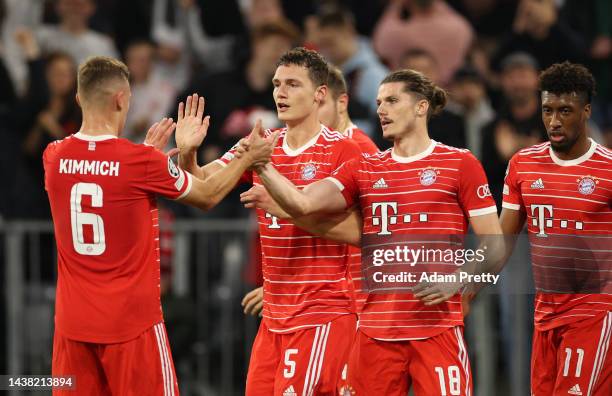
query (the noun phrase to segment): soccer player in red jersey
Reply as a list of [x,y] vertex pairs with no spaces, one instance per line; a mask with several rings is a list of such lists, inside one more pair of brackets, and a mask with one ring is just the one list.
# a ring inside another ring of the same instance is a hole
[[[332,175],[301,190],[284,179],[270,166],[257,169],[260,178],[278,204],[298,222],[306,216],[323,212],[341,212],[354,205],[359,205],[364,235],[449,234],[466,234],[469,221],[476,234],[501,234],[496,208],[488,189],[487,180],[481,165],[469,151],[446,146],[430,139],[427,132],[427,120],[444,106],[447,95],[419,72],[403,70],[388,75],[380,85],[377,102],[384,137],[394,141],[394,147],[384,152],[350,161]],[[411,384],[416,395],[471,395],[471,382],[468,358],[463,336],[463,319],[460,295],[453,292],[451,298],[442,304],[427,306],[412,294],[392,292],[388,294],[367,294],[359,302],[359,328],[349,359],[346,387],[342,391],[358,395],[406,395]],[[355,224],[355,217],[350,217],[334,226],[308,226],[312,231],[355,244],[360,244],[361,226]],[[253,193],[245,199],[259,206],[274,207],[265,196]],[[436,304],[443,296],[433,294],[427,302]]]
[[319,109],[319,117],[321,122],[332,129],[341,132],[347,137],[354,140],[358,145],[363,153],[372,154],[379,152],[378,148],[365,132],[353,124],[348,113],[348,107],[349,99],[347,85],[341,70],[331,64],[329,67],[328,92],[324,98]]
[[[359,147],[362,153],[373,154],[379,152],[378,148],[365,132],[352,123],[348,113],[348,99],[347,86],[341,71],[337,67],[330,65],[327,83],[328,90],[319,107],[319,119],[321,123],[336,131],[342,131],[345,136],[354,140]],[[243,299],[242,303],[245,314],[259,315],[263,307],[263,287],[259,287],[247,293]],[[349,247],[354,261],[360,262],[360,257],[356,256],[361,252],[354,247]],[[278,213],[280,218],[287,218],[289,215]]]
[[[253,346],[247,377],[246,395],[333,395],[355,331],[356,323],[349,284],[346,275],[349,258],[348,245],[322,239],[298,228],[289,221],[259,210],[257,214],[261,239],[264,285],[263,319]],[[275,101],[279,119],[287,125],[280,130],[280,136],[271,158],[279,172],[298,186],[303,187],[329,176],[342,164],[361,155],[358,146],[340,133],[329,129],[320,123],[318,113],[319,104],[327,92],[328,65],[318,53],[302,48],[296,48],[284,54],[280,59],[273,80]],[[199,135],[186,136],[176,133],[177,145],[181,150],[180,164],[199,175],[214,173],[234,158],[237,146],[219,159],[203,167],[198,167],[195,153],[202,140]],[[243,180],[261,184],[259,175],[248,171]]]
[[[547,130],[549,141],[519,151],[510,161],[503,191],[503,208],[500,220],[504,234],[519,234],[526,221],[534,270],[553,264],[558,268],[568,262],[563,256],[574,244],[568,236],[574,235],[587,242],[603,236],[609,238],[612,228],[612,152],[590,139],[587,132],[587,122],[591,114],[591,100],[595,90],[595,82],[590,72],[583,66],[566,62],[551,66],[540,75],[543,122]],[[532,349],[531,394],[535,396],[562,395],[612,395],[612,353],[610,349],[612,330],[612,294],[591,294],[548,293],[537,290],[535,307],[535,326]],[[591,253],[585,250],[576,260],[585,270]],[[552,247],[548,241],[566,238],[567,245]],[[604,274],[608,288],[611,282],[609,272]],[[603,259],[609,263],[611,259],[608,253]]]
[[[160,304],[159,229],[155,196],[160,195],[207,210],[213,206],[232,189],[244,171],[253,164],[253,156],[230,162],[226,168],[211,177],[204,183],[173,164],[170,158],[150,146],[138,145],[117,137],[125,124],[130,98],[129,74],[126,66],[119,61],[106,57],[93,57],[79,67],[77,99],[83,111],[83,122],[79,132],[62,140],[51,143],[44,152],[45,185],[50,201],[58,253],[58,268],[52,372],[56,376],[75,375],[78,395],[178,395],[178,388]],[[183,133],[206,133],[208,119],[202,119],[204,103],[188,101],[187,106],[179,105],[178,129]],[[263,139],[255,132],[250,142],[264,158],[271,154],[273,141]],[[171,133],[175,126],[171,119],[160,122],[158,135]]]

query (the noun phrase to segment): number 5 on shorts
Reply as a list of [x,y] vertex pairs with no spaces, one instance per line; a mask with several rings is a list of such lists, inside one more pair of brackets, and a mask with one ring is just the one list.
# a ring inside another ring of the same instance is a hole
[[298,349],[287,349],[285,352],[284,363],[286,367],[285,368],[283,372],[284,378],[291,378],[295,375],[296,363],[294,360],[291,360],[291,355],[294,355],[298,353]]

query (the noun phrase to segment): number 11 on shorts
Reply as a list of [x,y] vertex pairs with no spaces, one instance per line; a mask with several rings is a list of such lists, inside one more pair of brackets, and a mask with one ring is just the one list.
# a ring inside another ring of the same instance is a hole
[[[438,366],[433,369],[438,374],[440,387],[440,392],[441,396],[456,395],[460,395],[460,372],[458,366],[449,366],[447,370],[448,376],[448,381],[445,376],[445,372],[443,368]],[[448,393],[446,383],[448,382]]]

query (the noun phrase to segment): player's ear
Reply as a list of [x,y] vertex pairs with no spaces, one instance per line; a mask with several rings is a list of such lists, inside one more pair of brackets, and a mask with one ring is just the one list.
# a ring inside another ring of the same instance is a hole
[[315,92],[315,99],[317,103],[321,103],[324,99],[329,93],[328,91],[328,87],[326,85],[322,85],[318,87]]
[[419,116],[427,116],[428,111],[429,107],[429,103],[426,99],[421,99],[416,102],[415,109],[415,113]]
[[586,119],[590,119],[592,111],[592,108],[590,103],[586,103],[588,104],[585,104],[584,109],[583,109]]
[[338,110],[340,113],[344,113],[348,111],[349,97],[347,93],[342,93],[339,97],[337,101],[338,106]]
[[127,96],[124,90],[118,90],[113,96],[114,105],[117,111],[122,111],[125,106],[127,105],[126,100]]
[[82,106],[79,95],[78,93],[75,95],[76,101],[79,107],[83,107]]

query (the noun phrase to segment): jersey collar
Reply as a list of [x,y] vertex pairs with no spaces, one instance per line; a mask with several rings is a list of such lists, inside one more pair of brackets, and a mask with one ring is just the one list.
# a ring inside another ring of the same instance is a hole
[[589,139],[591,143],[590,147],[586,153],[579,157],[575,159],[569,160],[563,160],[557,157],[552,148],[553,147],[549,147],[549,152],[550,156],[554,163],[560,166],[571,166],[578,165],[586,161],[591,158],[597,147],[597,143],[590,138]]
[[319,132],[312,138],[306,143],[302,146],[296,149],[292,149],[288,146],[287,139],[287,133],[283,138],[282,147],[285,153],[289,156],[296,156],[302,153],[316,143],[325,126],[321,125]]
[[397,162],[402,163],[409,163],[420,160],[430,155],[434,150],[437,143],[435,140],[431,139],[430,145],[423,152],[407,157],[400,156],[395,153],[393,148],[391,154],[392,158]]
[[97,136],[84,134],[80,132],[76,132],[73,136],[81,140],[90,141],[96,142],[101,141],[113,139],[117,139],[117,136],[111,135],[95,135]]

